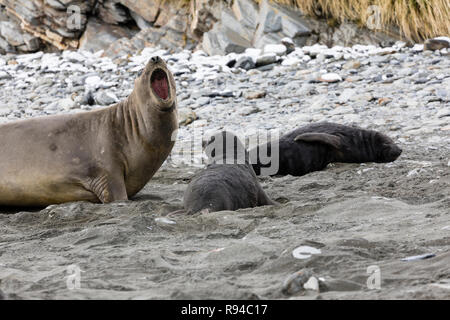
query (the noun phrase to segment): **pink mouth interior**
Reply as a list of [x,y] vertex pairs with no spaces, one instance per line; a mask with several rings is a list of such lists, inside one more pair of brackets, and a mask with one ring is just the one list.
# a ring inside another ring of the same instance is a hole
[[160,69],[156,69],[153,73],[151,77],[151,86],[154,91],[158,97],[164,100],[168,99],[169,93],[169,86],[167,77],[166,73],[162,70]]

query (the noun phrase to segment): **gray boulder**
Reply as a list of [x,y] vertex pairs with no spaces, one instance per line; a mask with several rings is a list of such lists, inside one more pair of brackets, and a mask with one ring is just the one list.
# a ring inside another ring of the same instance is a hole
[[133,34],[128,30],[117,26],[106,24],[101,22],[95,18],[90,18],[87,25],[86,29],[83,35],[80,40],[80,44],[79,48],[83,50],[87,50],[93,52],[101,50],[105,50],[110,44],[121,38],[130,38]]
[[252,47],[252,36],[253,38],[252,30],[247,28],[239,23],[230,10],[224,10],[222,13],[221,20],[214,25],[214,27],[203,35],[203,50],[210,55],[221,55],[233,52],[240,53],[244,52],[246,48]]
[[156,19],[160,10],[161,0],[119,0],[122,4],[142,17],[149,22],[155,22]]
[[204,51],[211,55],[220,54],[220,55],[227,54],[231,52],[242,53],[246,48],[253,47],[262,48],[267,44],[279,44],[285,38],[291,38],[296,45],[303,45],[307,38],[311,32],[305,21],[301,13],[274,4],[266,0],[263,0],[258,7],[254,1],[250,0],[235,0],[230,9],[224,6],[219,20],[210,31],[204,33],[202,46]]
[[237,60],[237,61],[235,65],[233,66],[236,68],[241,68],[247,70],[249,70],[255,68],[255,63],[251,57],[244,56]]
[[300,11],[296,11],[279,6],[266,0],[262,0],[260,6],[257,29],[255,33],[253,43],[256,48],[262,48],[268,44],[275,44],[280,43],[282,39],[287,37],[293,40],[294,44],[298,46],[304,45],[311,32],[307,22],[304,16]]

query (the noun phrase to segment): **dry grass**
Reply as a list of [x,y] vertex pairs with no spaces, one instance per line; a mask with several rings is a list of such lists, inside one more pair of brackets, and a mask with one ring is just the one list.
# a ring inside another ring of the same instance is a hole
[[317,17],[324,17],[328,19],[333,19],[340,23],[346,20],[352,21],[362,25],[367,25],[368,19],[371,19],[369,7],[373,5],[378,6],[380,14],[381,29],[387,31],[392,27],[398,27],[402,35],[407,39],[415,41],[419,41],[436,36],[450,36],[450,0],[273,0],[279,3],[300,8],[304,12],[309,15]]
[[[270,0],[284,5],[297,7],[302,11],[310,16],[328,19],[330,23],[334,24],[334,22],[341,23],[347,20],[354,22],[362,26],[367,26],[373,17],[371,15],[370,6],[378,6],[380,14],[381,31],[389,32],[393,28],[397,27],[404,38],[409,40],[418,41],[438,36],[450,36],[450,0]],[[195,0],[163,0],[163,1],[180,3],[186,5]],[[253,0],[258,3],[262,0]]]
[[[298,8],[305,13],[313,17],[326,18],[330,24],[341,23],[348,20],[356,23],[362,26],[367,26],[373,17],[371,15],[370,6],[378,6],[380,14],[381,31],[389,32],[393,27],[398,28],[402,36],[408,40],[419,41],[438,36],[450,36],[450,0],[269,0],[285,5]],[[161,0],[169,2],[176,2],[186,5],[195,0]],[[262,0],[253,0],[258,3]]]

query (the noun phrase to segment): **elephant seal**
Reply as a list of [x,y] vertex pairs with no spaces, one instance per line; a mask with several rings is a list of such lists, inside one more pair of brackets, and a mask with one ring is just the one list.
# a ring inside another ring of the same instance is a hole
[[0,126],[0,206],[44,206],[75,201],[84,201],[108,203],[119,200],[126,200],[142,189],[160,167],[169,154],[174,144],[173,133],[177,129],[176,90],[173,76],[162,59],[158,57],[152,57],[140,76],[136,79],[134,89],[128,98],[114,105],[94,111],[72,114],[41,117],[7,123]]
[[208,212],[227,210],[236,210],[241,208],[245,208],[275,204],[265,193],[259,183],[251,165],[250,165],[247,151],[237,136],[227,131],[223,131],[214,135],[209,141],[206,146],[206,152],[210,162],[205,169],[196,174],[188,186],[185,192],[183,201],[185,210],[188,214],[192,214],[207,209]]
[[[314,171],[318,171],[323,169],[330,163],[334,162],[353,163],[376,162],[380,163],[391,162],[397,159],[401,155],[402,151],[390,138],[380,132],[342,125],[334,123],[322,122],[301,127],[296,129],[280,138],[278,142],[279,154],[279,163],[278,170],[271,175],[286,175],[301,176]],[[259,154],[261,146],[258,146],[250,152],[253,167],[257,175],[261,175],[261,169],[265,167],[270,167],[270,164],[261,163]],[[271,144],[269,143],[264,146],[267,150],[271,151]]]

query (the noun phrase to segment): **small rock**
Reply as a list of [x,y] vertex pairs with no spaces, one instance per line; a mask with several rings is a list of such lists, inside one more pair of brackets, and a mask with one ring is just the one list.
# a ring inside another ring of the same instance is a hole
[[321,254],[321,250],[313,247],[307,246],[301,246],[293,250],[292,254],[294,258],[299,259],[307,259],[311,257],[312,255],[317,254]]
[[158,217],[160,218],[155,218],[155,222],[159,225],[165,226],[168,225],[172,225],[176,224],[176,222],[167,218],[163,217]]
[[6,79],[10,79],[11,77],[8,73],[4,71],[0,71],[0,80]]
[[256,67],[258,67],[274,63],[277,61],[277,55],[274,53],[268,53],[258,57],[256,60]]
[[299,64],[302,60],[300,58],[296,57],[287,57],[282,63],[283,66],[293,66]]
[[258,67],[257,70],[262,71],[269,71],[273,69],[275,65],[274,63],[272,64],[270,64]]
[[74,102],[77,104],[82,105],[93,105],[95,104],[95,100],[93,96],[92,91],[88,91],[74,98]]
[[249,70],[255,68],[255,63],[251,57],[244,56],[239,59],[234,66],[236,68],[240,68],[245,70]]
[[58,104],[59,104],[59,107],[65,110],[69,110],[75,108],[77,103],[70,98],[64,98],[66,99],[61,99]]
[[256,69],[252,69],[248,71],[247,70],[247,75],[254,75],[261,74],[261,71]]
[[66,50],[67,51],[63,51],[63,55],[62,53],[63,58],[69,61],[69,62],[82,63],[87,59],[81,54],[79,52]]
[[344,69],[356,69],[360,68],[361,64],[360,61],[356,60],[351,60],[347,62],[341,67]]
[[312,274],[312,270],[310,269],[305,269],[294,273],[287,277],[284,282],[282,288],[282,293],[286,295],[293,295],[304,290],[304,284],[311,278]]
[[209,104],[211,100],[209,97],[201,97],[197,99],[196,102],[198,105],[199,106],[203,106]]
[[421,260],[428,259],[436,256],[432,253],[427,253],[427,254],[412,256],[401,259],[403,261],[410,261]]
[[313,276],[311,277],[310,277],[308,281],[303,285],[304,289],[308,290],[319,291],[319,282],[317,278]]
[[429,39],[424,42],[424,50],[432,50],[430,51],[440,50],[444,48],[450,48],[450,38],[442,37],[437,37],[439,38]]
[[239,114],[245,116],[251,115],[252,114],[257,113],[261,111],[258,107],[244,107],[240,110]]
[[117,96],[113,93],[105,91],[101,91],[97,93],[96,93],[94,97],[95,100],[98,105],[107,106],[118,102],[119,100]]
[[90,76],[85,79],[85,85],[91,88],[96,88],[98,87],[100,82],[101,82],[101,78],[98,76]]
[[262,51],[261,49],[253,48],[247,48],[245,51],[245,55],[252,58],[254,62],[255,61],[256,63],[256,59],[261,55]]
[[243,94],[245,98],[250,100],[253,99],[257,99],[262,98],[266,96],[266,91],[262,90],[251,90],[253,91],[248,91]]
[[270,53],[274,53],[279,56],[285,55],[287,51],[287,49],[285,45],[283,44],[268,44],[264,46],[264,52],[265,54]]
[[295,50],[295,46],[293,40],[291,38],[285,37],[286,38],[281,39],[281,43],[285,46],[287,50],[286,49],[286,54],[288,54],[294,51]]
[[319,81],[324,82],[333,83],[337,82],[342,81],[342,79],[338,74],[334,73],[328,73],[321,75],[318,79]]
[[347,88],[345,89],[344,89],[339,97],[339,102],[344,103],[345,103],[352,99],[351,98],[355,96],[356,92],[356,90],[354,89]]
[[378,103],[381,107],[382,106],[386,105],[392,101],[392,99],[390,98],[380,98],[378,99]]
[[0,117],[9,115],[12,111],[10,108],[2,108],[4,107],[0,108]]
[[184,126],[188,125],[198,119],[198,117],[194,111],[190,108],[180,108],[178,111],[178,118],[179,124],[180,126]]
[[232,59],[226,63],[226,66],[230,68],[233,68],[236,64],[237,60],[236,59]]

